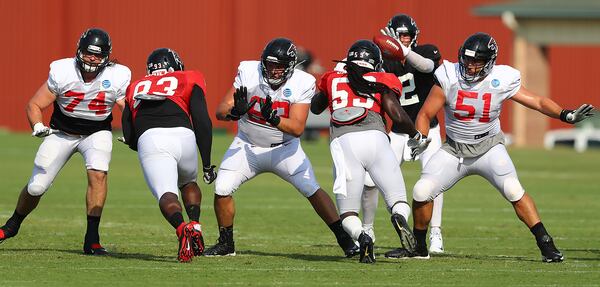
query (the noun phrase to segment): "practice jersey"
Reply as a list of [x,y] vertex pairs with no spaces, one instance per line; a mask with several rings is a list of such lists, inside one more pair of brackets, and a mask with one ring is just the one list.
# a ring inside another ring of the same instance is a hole
[[501,132],[500,122],[499,118],[502,106],[505,100],[511,98],[519,91],[521,84],[520,72],[512,67],[504,65],[495,65],[490,74],[480,81],[473,84],[466,83],[459,74],[459,64],[445,61],[435,72],[435,76],[444,92],[445,96],[445,123],[447,136],[457,142],[469,144],[476,144]]
[[[437,67],[441,58],[441,54],[436,46],[429,44],[415,46],[412,51],[418,54],[433,61],[435,66],[433,71],[429,73],[424,73],[419,71],[406,61],[403,65],[402,61],[384,59],[383,67],[386,72],[395,74],[402,83],[402,93],[398,100],[413,122],[416,122],[416,118],[419,111],[423,105],[428,95],[431,88],[435,83],[433,73]],[[392,124],[392,132],[400,133],[400,128]],[[431,121],[431,127],[437,126],[438,122],[437,117]]]
[[[327,95],[329,104],[330,113],[332,114],[337,110],[350,108],[354,107],[367,109],[367,113],[363,116],[356,119],[345,124],[337,124],[332,116],[332,138],[338,137],[349,132],[369,130],[379,130],[385,133],[385,127],[383,121],[383,110],[381,105],[382,95],[378,93],[372,95],[372,98],[367,98],[356,95],[350,87],[348,78],[346,72],[331,71],[324,74],[320,79],[318,87],[321,92]],[[384,84],[397,94],[401,94],[402,88],[402,84],[396,76],[390,73],[376,72],[368,72],[363,77],[367,80]]]
[[132,117],[135,122],[139,107],[140,102],[144,100],[150,102],[167,100],[172,102],[181,108],[181,109],[189,118],[190,114],[189,106],[193,88],[197,84],[204,92],[206,88],[204,76],[200,72],[191,70],[189,71],[177,71],[161,75],[149,75],[132,83],[127,90],[127,103],[132,113]]
[[[247,87],[248,96],[247,98],[249,102],[256,98],[259,101],[265,101],[268,94],[271,98],[273,103],[273,110],[277,112],[277,115],[283,118],[289,118],[290,106],[297,103],[304,104],[310,104],[312,98],[315,92],[315,78],[311,75],[303,71],[296,69],[290,78],[276,90],[273,90],[263,77],[261,70],[261,65],[259,61],[243,61],[239,64],[237,75],[233,85],[235,89],[241,86]],[[244,140],[252,144],[263,147],[268,147],[287,142],[295,138],[294,136],[283,132],[269,124],[261,115],[259,103],[257,102],[249,111],[238,120],[238,136]]]
[[57,96],[54,105],[54,111],[51,119],[50,126],[68,133],[86,135],[102,130],[111,130],[112,110],[114,104],[125,96],[125,92],[131,78],[131,71],[125,66],[118,64],[111,64],[107,66],[89,83],[85,83],[73,57],[51,62],[47,83],[49,90]]

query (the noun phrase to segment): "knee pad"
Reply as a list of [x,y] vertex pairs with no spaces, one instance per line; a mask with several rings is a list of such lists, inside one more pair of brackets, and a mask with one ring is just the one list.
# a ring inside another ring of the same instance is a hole
[[27,189],[28,193],[32,196],[40,196],[44,194],[46,192],[47,188],[47,187],[34,183],[30,183],[29,185],[28,183]]
[[419,202],[431,201],[434,197],[434,189],[435,185],[431,180],[422,178],[418,180],[413,189],[413,200]]
[[514,177],[509,177],[504,180],[503,185],[503,191],[502,191],[504,196],[508,201],[513,202],[520,200],[523,196],[525,192],[518,179]]
[[215,194],[222,196],[227,196],[232,195],[237,188],[236,186],[235,188],[231,182],[219,180],[218,176],[215,182]]

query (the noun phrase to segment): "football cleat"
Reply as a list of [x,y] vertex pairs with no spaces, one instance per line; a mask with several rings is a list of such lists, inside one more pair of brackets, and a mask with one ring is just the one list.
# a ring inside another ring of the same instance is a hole
[[416,246],[416,240],[413,233],[405,219],[402,215],[396,214],[391,215],[391,221],[400,239],[401,244],[403,248],[407,249],[409,252],[414,253]]
[[205,250],[203,254],[205,256],[211,257],[212,256],[234,256],[236,255],[235,248],[233,241],[229,243],[225,242],[223,242],[219,240],[215,245]]
[[443,242],[441,231],[441,227],[432,227],[430,233],[430,238],[429,236],[430,241],[429,252],[433,254],[439,254],[444,253]]
[[195,257],[196,256],[201,256],[204,251],[205,246],[204,245],[204,241],[201,229],[201,225],[197,222],[193,221],[188,224],[192,226],[191,236],[192,248]]
[[193,245],[192,240],[192,236],[194,232],[193,225],[187,224],[183,225],[182,223],[183,227],[182,229],[179,228],[177,229],[179,245],[178,252],[178,256],[177,258],[179,262],[184,263],[191,262],[194,255],[194,251],[192,247]]
[[349,258],[353,257],[359,253],[359,247],[346,232],[342,232],[344,233],[341,233],[337,240],[338,245],[342,248],[346,257]]
[[405,248],[399,248],[392,250],[385,253],[384,255],[386,258],[397,259],[430,259],[430,256],[427,250],[427,248],[419,248],[414,252],[410,252]]
[[5,225],[1,227],[0,228],[0,243],[2,243],[7,239],[16,236],[18,232],[18,228],[16,231],[12,231],[14,230],[10,228]]
[[360,247],[360,255],[359,262],[361,263],[365,263],[369,264],[371,263],[375,263],[374,252],[374,246],[372,238],[364,232],[362,232],[358,239],[358,240]]
[[85,243],[83,249],[84,254],[91,255],[97,255],[99,256],[103,255],[107,255],[109,254],[107,250],[98,243],[89,244]]
[[537,241],[537,245],[541,251],[542,257],[542,261],[547,263],[556,262],[561,262],[565,259],[563,255],[555,246],[553,240],[549,235],[544,235]]

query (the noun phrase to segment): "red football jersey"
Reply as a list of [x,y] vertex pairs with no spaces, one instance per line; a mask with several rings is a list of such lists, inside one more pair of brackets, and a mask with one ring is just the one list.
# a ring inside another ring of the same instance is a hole
[[[318,85],[319,89],[327,95],[329,99],[329,106],[330,112],[339,109],[349,107],[360,107],[371,110],[377,113],[382,113],[381,104],[381,94],[374,94],[372,98],[366,98],[356,95],[349,86],[349,81],[346,73],[334,71],[331,71],[324,74],[321,78]],[[393,74],[381,72],[369,72],[364,75],[364,78],[369,81],[378,82],[384,84],[397,94],[401,93],[402,84],[397,77]]]
[[174,102],[190,117],[189,106],[190,99],[194,85],[198,85],[206,94],[205,81],[202,73],[191,70],[189,71],[178,71],[167,73],[163,75],[149,75],[130,84],[126,93],[126,100],[132,113],[132,118],[135,119],[138,103],[137,97],[153,97],[157,99],[163,98]]

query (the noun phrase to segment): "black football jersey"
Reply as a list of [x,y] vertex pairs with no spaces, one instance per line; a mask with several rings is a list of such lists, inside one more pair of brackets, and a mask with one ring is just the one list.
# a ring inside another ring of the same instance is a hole
[[[399,99],[401,104],[414,123],[416,119],[417,115],[430,91],[434,83],[434,71],[438,66],[441,58],[441,54],[436,46],[428,44],[414,47],[412,51],[426,58],[432,59],[435,65],[434,70],[430,73],[424,73],[420,72],[415,68],[406,62],[404,64],[400,61],[384,59],[383,67],[386,72],[395,74],[402,83],[402,93]],[[437,126],[438,122],[437,117],[431,121],[431,127]],[[391,130],[400,134],[399,128],[394,124]]]

